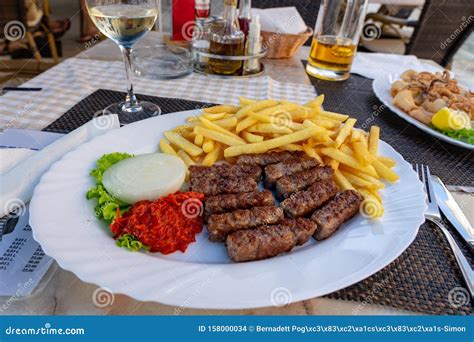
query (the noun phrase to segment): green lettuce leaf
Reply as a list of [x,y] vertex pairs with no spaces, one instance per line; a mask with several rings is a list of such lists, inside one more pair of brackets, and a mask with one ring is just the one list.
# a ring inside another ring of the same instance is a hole
[[465,129],[455,130],[437,130],[439,131],[445,135],[446,135],[457,140],[459,140],[474,145],[474,131],[473,129],[463,128]]
[[96,185],[88,190],[86,197],[88,200],[97,199],[97,204],[95,207],[95,214],[97,218],[105,221],[110,225],[115,220],[117,213],[117,208],[119,208],[121,213],[127,211],[131,206],[122,202],[107,192],[102,183],[103,174],[108,168],[122,160],[132,157],[134,156],[132,154],[122,153],[115,152],[115,153],[106,154],[99,158],[94,169],[89,173],[96,181]]
[[135,237],[134,235],[130,234],[125,234],[121,236],[116,240],[116,245],[123,248],[126,248],[131,251],[136,252],[142,249],[146,251],[150,248],[146,246]]
[[444,131],[443,133],[455,139],[467,142],[468,143],[474,145],[474,130],[470,129],[462,129],[460,130]]

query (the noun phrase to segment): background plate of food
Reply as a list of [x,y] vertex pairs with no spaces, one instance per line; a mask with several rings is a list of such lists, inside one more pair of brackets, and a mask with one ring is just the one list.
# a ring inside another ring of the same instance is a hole
[[415,70],[407,70],[400,74],[385,74],[373,80],[373,88],[374,92],[381,102],[397,115],[429,134],[449,143],[468,149],[474,149],[474,132],[471,121],[474,117],[474,96],[469,88],[458,84],[449,71],[442,71],[429,65],[424,64]]
[[108,133],[80,146],[52,166],[36,188],[30,207],[30,221],[34,234],[46,253],[56,259],[63,268],[72,271],[81,279],[143,301],[154,301],[179,307],[233,309],[282,305],[327,294],[363,280],[389,264],[411,244],[424,220],[425,197],[421,183],[409,164],[391,146],[379,140],[380,128],[372,127],[368,133],[355,128],[356,120],[346,115],[322,110],[323,95],[304,105],[281,100],[255,101],[241,98],[239,106],[225,105],[165,115],[134,123]]

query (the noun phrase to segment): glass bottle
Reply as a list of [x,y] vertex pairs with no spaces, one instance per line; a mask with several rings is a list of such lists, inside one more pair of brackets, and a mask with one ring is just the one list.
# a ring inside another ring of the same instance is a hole
[[203,70],[207,68],[208,62],[209,60],[207,56],[203,56],[200,52],[209,52],[210,40],[211,28],[213,23],[212,19],[208,18],[196,18],[193,32],[192,43],[192,49],[195,66],[198,70]]
[[251,18],[251,0],[240,0],[239,7],[239,13],[238,18],[240,29],[241,29],[247,38],[247,34],[248,35]]
[[[236,12],[237,4],[237,0],[224,0],[224,5],[223,26],[215,31],[211,33],[210,45],[209,52],[213,54],[224,56],[242,56],[244,53],[244,46],[245,36],[243,32],[239,29]],[[236,60],[228,60],[213,58],[209,58],[209,69],[211,73],[225,75],[232,75],[238,73],[242,67],[242,61]]]
[[[250,24],[249,33],[246,40],[246,56],[251,56],[260,53],[261,49],[261,29],[259,17],[258,15],[254,15]],[[260,60],[257,58],[252,58],[245,61],[244,64],[244,74],[252,74],[256,73],[260,71]]]
[[195,17],[196,19],[209,18],[211,9],[211,0],[195,0]]

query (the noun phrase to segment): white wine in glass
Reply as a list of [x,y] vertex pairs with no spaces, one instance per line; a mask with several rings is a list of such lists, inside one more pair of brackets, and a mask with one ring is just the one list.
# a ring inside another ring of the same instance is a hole
[[159,106],[150,102],[138,101],[133,91],[131,59],[132,46],[148,32],[154,26],[158,13],[158,9],[157,0],[86,0],[88,12],[92,20],[100,31],[109,38],[118,44],[122,52],[125,65],[127,80],[127,96],[125,101],[113,104],[104,109],[104,114],[118,114],[122,123],[129,123],[134,121],[161,114]]

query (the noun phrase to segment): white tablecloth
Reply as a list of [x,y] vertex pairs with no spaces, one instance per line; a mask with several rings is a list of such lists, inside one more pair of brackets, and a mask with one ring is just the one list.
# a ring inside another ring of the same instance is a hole
[[[83,98],[100,88],[122,91],[126,90],[125,70],[122,62],[102,61],[72,58],[65,61],[24,84],[23,87],[40,87],[44,89],[40,92],[9,92],[0,98],[0,125],[2,129],[15,127],[19,128],[40,129],[50,124]],[[163,97],[172,97],[212,103],[236,103],[239,95],[256,99],[263,99],[267,98],[284,99],[301,103],[309,101],[317,95],[313,86],[278,82],[268,76],[252,78],[232,79],[217,78],[193,73],[187,77],[171,80],[156,80],[134,77],[134,86],[136,94],[144,94]]]

